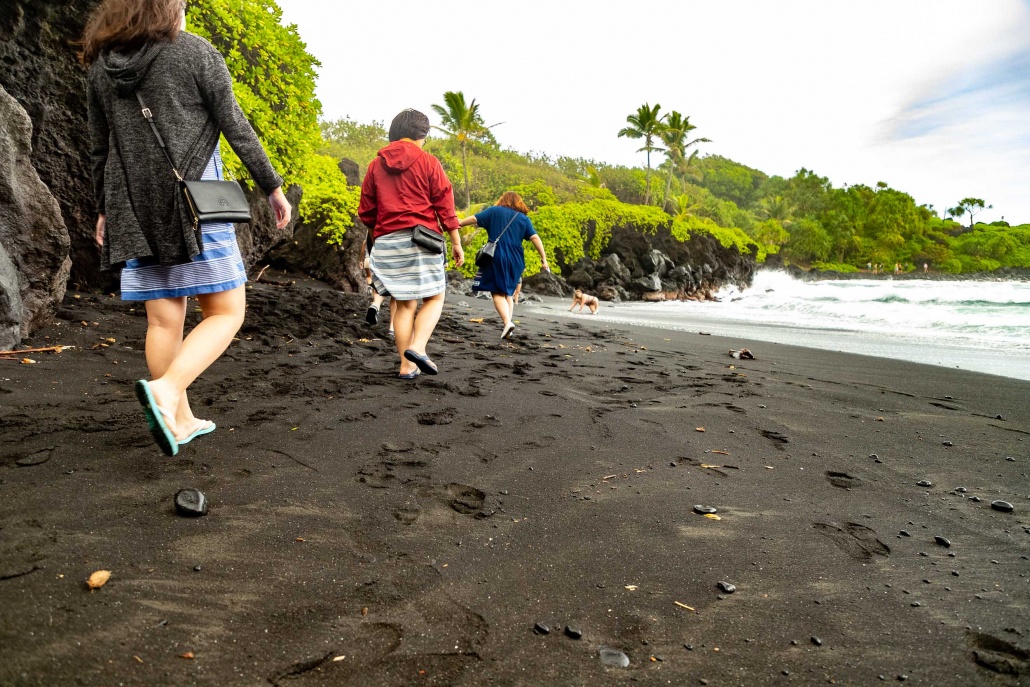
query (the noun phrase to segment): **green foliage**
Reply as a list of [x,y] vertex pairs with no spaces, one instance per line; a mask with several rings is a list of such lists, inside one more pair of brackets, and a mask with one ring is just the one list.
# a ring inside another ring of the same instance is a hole
[[759,189],[767,177],[763,173],[719,156],[706,156],[696,164],[702,177],[701,185],[713,193],[716,197],[733,202],[739,206],[748,207],[757,200]]
[[734,247],[741,255],[754,254],[760,263],[766,259],[766,250],[740,229],[735,227],[724,227],[717,224],[709,218],[687,214],[674,218],[671,229],[672,236],[680,241],[688,242],[693,234],[707,234],[718,240],[721,245],[726,248]]
[[357,212],[360,196],[360,187],[349,187],[334,158],[324,155],[313,155],[308,157],[307,166],[301,178],[303,194],[298,210],[304,221],[321,226],[320,234],[325,236],[330,245],[342,245],[343,237],[347,229],[353,226],[353,219]]
[[860,269],[853,265],[842,263],[830,263],[818,261],[812,264],[813,268],[824,271],[831,271],[843,273],[856,273],[860,271]]
[[388,145],[388,132],[383,122],[376,121],[370,124],[363,124],[346,118],[333,121],[323,121],[321,125],[322,143],[318,152],[340,160],[344,158],[354,160],[359,165],[359,169],[363,175],[369,164],[376,156],[379,150]]
[[[234,93],[266,150],[274,167],[288,180],[300,176],[308,158],[321,145],[318,118],[322,107],[314,96],[317,61],[307,50],[295,27],[281,25],[282,12],[274,0],[207,0],[189,4],[188,30],[209,40],[224,57],[234,81]],[[228,146],[223,146],[225,164],[232,177],[243,180],[248,178],[244,167]]]

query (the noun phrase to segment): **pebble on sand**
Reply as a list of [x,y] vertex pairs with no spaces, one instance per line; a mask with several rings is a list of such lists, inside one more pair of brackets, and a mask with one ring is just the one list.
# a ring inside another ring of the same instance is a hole
[[727,594],[733,594],[736,590],[735,585],[725,581],[719,581],[716,586],[722,591]]
[[185,517],[199,517],[208,514],[208,502],[206,496],[200,491],[196,489],[188,488],[179,491],[175,496],[175,507],[178,514]]
[[630,659],[624,652],[604,647],[599,648],[599,657],[602,664],[609,666],[624,668],[630,666]]
[[581,630],[572,626],[566,626],[564,632],[566,636],[572,639],[577,640],[581,639],[583,635]]
[[950,540],[945,537],[939,535],[934,537],[935,543],[946,548],[950,548],[951,544]]
[[928,488],[933,486],[932,482],[928,480],[919,480],[921,481],[917,482],[917,486]]
[[545,635],[549,634],[550,630],[549,626],[543,623],[536,623],[533,629],[535,634]]
[[694,512],[700,514],[714,514],[718,512],[716,508],[708,506],[700,505],[694,505],[693,508]]
[[812,643],[816,646],[822,646],[823,642],[820,638],[816,636],[813,636],[810,638]]
[[995,510],[1000,512],[1009,513],[1013,512],[1014,508],[1012,504],[1006,501],[1000,500],[996,500],[991,503],[991,508]]

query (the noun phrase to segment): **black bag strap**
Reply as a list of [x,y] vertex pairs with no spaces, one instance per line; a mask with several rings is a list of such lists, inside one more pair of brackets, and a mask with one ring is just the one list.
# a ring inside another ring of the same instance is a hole
[[516,210],[512,210],[515,214],[513,216],[508,222],[504,229],[498,237],[494,242],[499,242],[510,226],[514,221],[520,213]]
[[148,108],[138,90],[134,92],[142,110],[142,114],[149,124],[166,159],[178,181],[183,182],[183,179],[179,172],[176,168],[164,141],[157,128],[153,116],[152,111]]

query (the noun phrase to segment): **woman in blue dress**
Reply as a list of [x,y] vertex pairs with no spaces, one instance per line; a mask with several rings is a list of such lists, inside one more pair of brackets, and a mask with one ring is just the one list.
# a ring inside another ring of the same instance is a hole
[[543,270],[550,271],[544,247],[528,216],[528,209],[521,197],[513,191],[503,193],[495,205],[461,221],[460,226],[476,225],[487,230],[488,241],[497,241],[497,247],[492,261],[478,272],[473,282],[473,290],[490,292],[496,309],[502,320],[502,339],[509,339],[514,331],[512,316],[514,305],[513,296],[525,269],[524,241],[531,241],[541,256]]

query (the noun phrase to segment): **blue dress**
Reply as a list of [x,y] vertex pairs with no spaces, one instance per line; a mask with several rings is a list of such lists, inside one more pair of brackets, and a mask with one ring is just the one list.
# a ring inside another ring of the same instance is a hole
[[479,270],[473,282],[473,290],[498,294],[513,295],[525,269],[524,242],[537,234],[530,219],[524,214],[510,208],[501,206],[493,206],[475,214],[477,224],[487,231],[489,242],[501,236],[491,264]]

